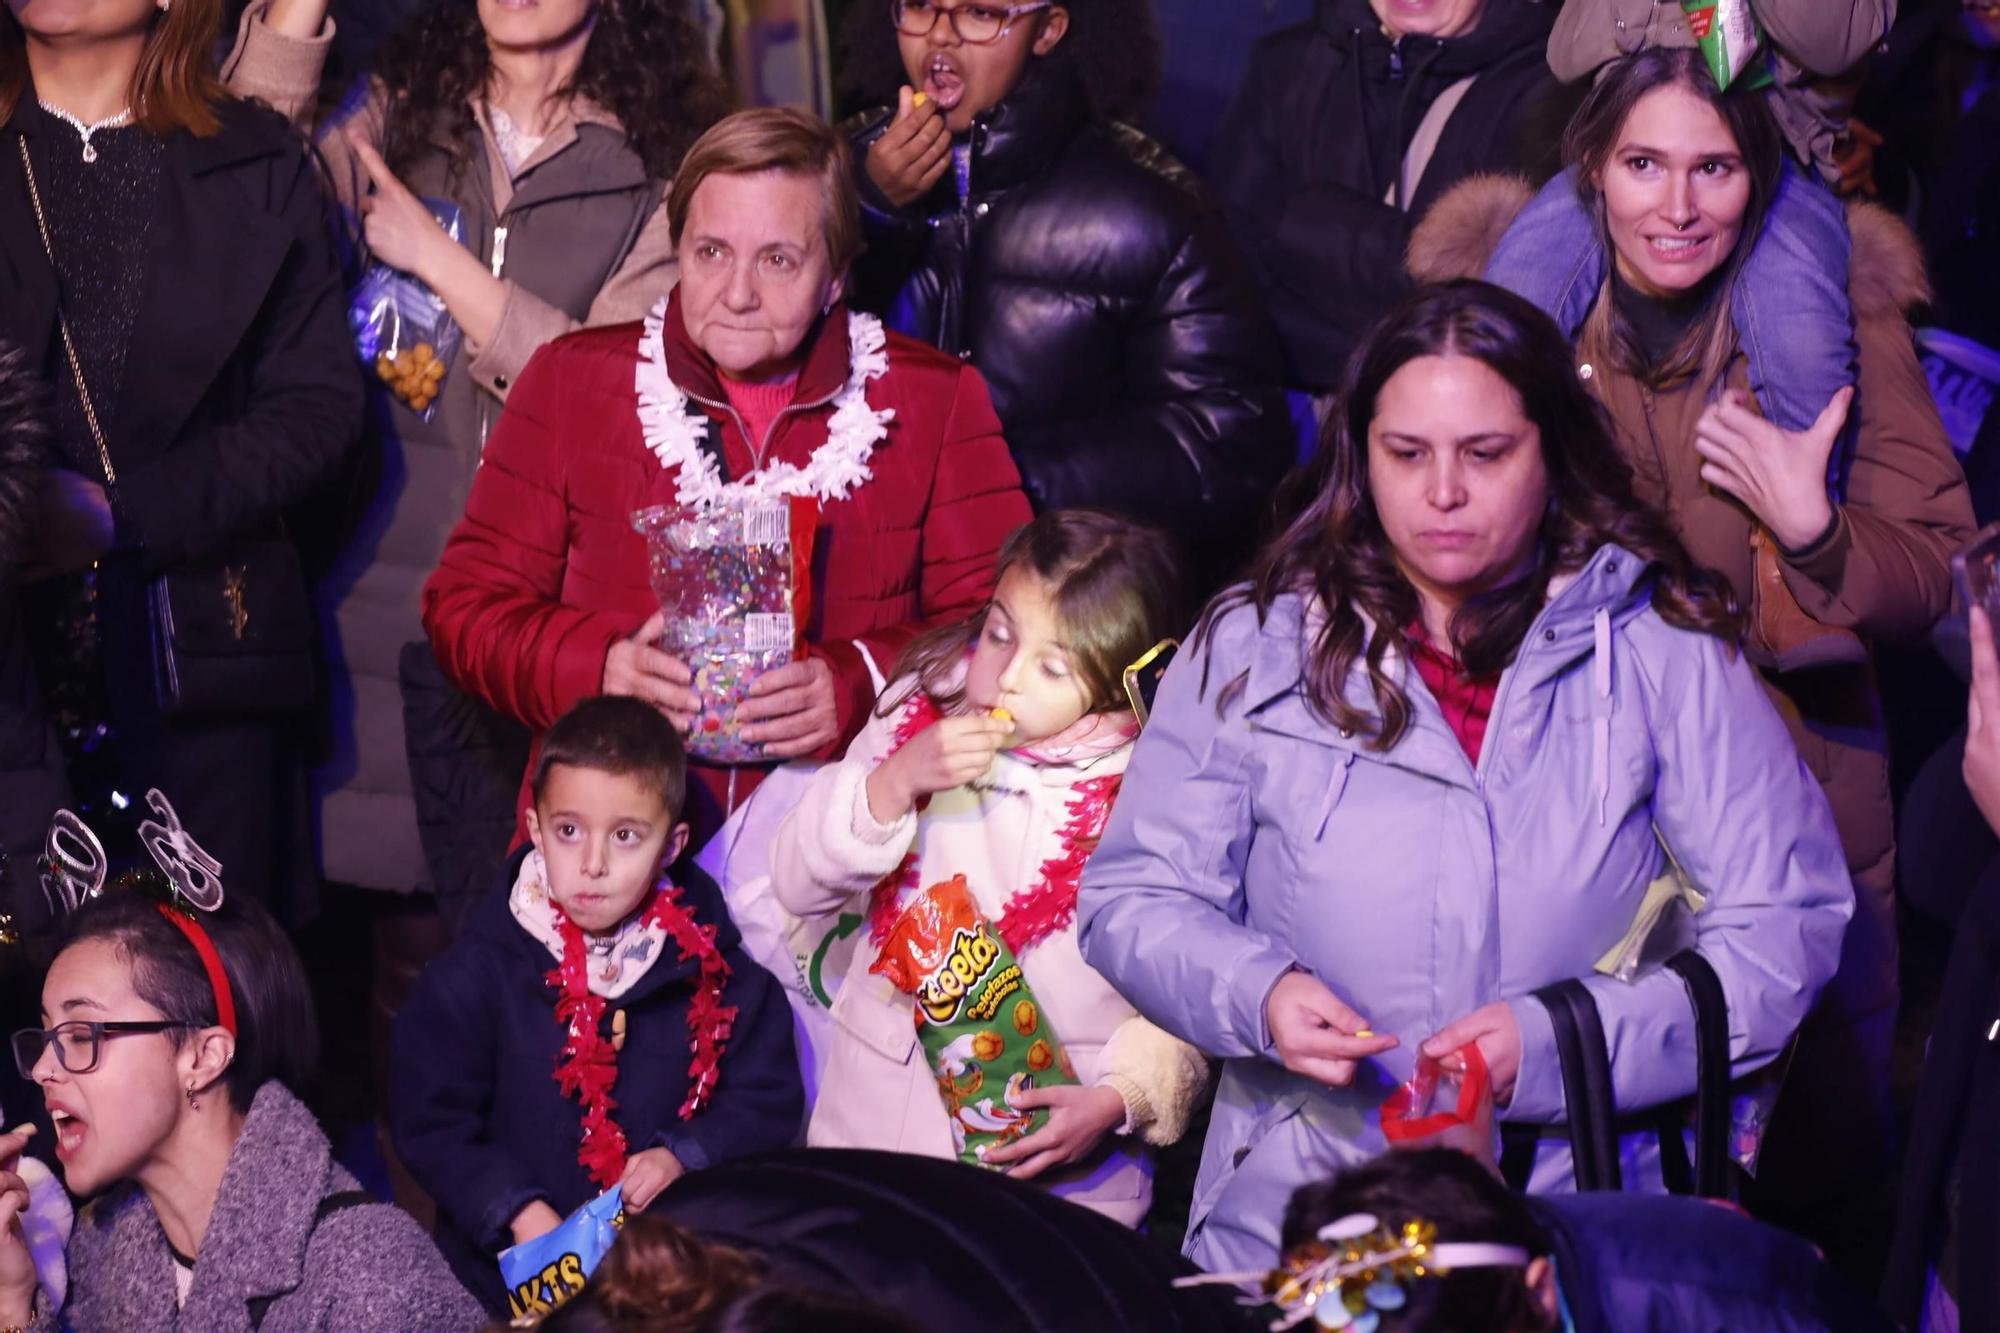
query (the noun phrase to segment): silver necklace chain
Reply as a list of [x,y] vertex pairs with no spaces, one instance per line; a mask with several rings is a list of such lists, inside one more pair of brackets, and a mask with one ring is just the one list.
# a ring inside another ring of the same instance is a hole
[[47,113],[67,123],[77,131],[82,139],[82,160],[86,163],[94,163],[99,156],[91,140],[95,134],[101,131],[122,126],[131,120],[131,107],[122,109],[114,115],[92,124],[87,124],[78,117],[63,109],[41,100],[40,106]]

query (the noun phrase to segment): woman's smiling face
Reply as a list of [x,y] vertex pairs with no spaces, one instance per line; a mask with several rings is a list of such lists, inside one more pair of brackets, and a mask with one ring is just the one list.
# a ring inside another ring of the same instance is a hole
[[1718,110],[1691,90],[1676,83],[1654,88],[1636,102],[1619,132],[1617,142],[1596,183],[1604,203],[1605,221],[1622,277],[1647,295],[1670,296],[1694,289],[1727,261],[1741,237],[1751,198],[1751,181],[1738,142]]

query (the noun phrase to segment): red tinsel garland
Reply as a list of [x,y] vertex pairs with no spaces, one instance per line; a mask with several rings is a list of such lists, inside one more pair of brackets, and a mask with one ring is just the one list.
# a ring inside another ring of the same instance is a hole
[[[611,1094],[617,1077],[617,1051],[603,1031],[603,1019],[612,1002],[589,991],[589,959],[583,932],[552,902],[553,916],[563,943],[562,961],[545,978],[559,992],[554,1013],[568,1034],[557,1060],[554,1076],[562,1093],[579,1101],[584,1111],[578,1161],[600,1188],[608,1188],[622,1179],[626,1160],[627,1138],[611,1116],[619,1104]],[[642,927],[661,926],[679,947],[681,959],[700,958],[700,982],[689,1006],[687,1022],[693,1059],[689,1067],[690,1090],[679,1110],[680,1119],[689,1120],[711,1099],[719,1076],[719,1065],[738,1010],[721,1002],[724,988],[733,971],[714,944],[715,928],[701,925],[680,902],[681,889],[663,879],[641,918]]]
[[[1016,956],[1067,926],[1074,920],[1081,872],[1101,835],[1123,778],[1119,774],[1077,782],[1067,808],[1069,817],[1059,832],[1061,850],[1043,863],[1035,884],[1012,895],[995,927]],[[918,855],[914,847],[894,872],[880,880],[871,891],[869,909],[871,942],[879,949],[885,944],[900,915],[900,901],[905,890],[920,887]],[[927,695],[918,690],[896,729],[886,759],[942,716]]]

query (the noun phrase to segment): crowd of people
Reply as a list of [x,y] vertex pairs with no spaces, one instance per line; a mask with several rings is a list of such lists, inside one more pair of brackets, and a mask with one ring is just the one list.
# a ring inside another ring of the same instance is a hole
[[[2000,954],[2000,673],[1976,524],[1999,516],[2000,8],[1986,0],[1244,0],[857,0],[837,7],[848,117],[734,104],[712,6],[692,0],[424,0],[341,87],[343,7],[324,0],[12,0],[0,22],[0,681],[0,969],[19,1079],[0,1094],[0,1330],[756,1330],[935,1327],[1469,1330],[2000,1328],[1993,1047]],[[323,1057],[319,1032],[353,1025],[300,952],[329,912],[394,894],[413,930],[333,970],[373,974],[381,1040],[360,1060]],[[319,1092],[367,1082],[381,1134],[331,1134]]]

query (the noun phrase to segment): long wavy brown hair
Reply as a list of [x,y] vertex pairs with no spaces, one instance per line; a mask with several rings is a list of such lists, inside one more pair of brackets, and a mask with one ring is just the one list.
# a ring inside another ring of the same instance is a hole
[[[687,0],[598,0],[592,29],[577,74],[566,95],[586,97],[616,117],[653,178],[672,178],[685,152],[702,133],[730,110],[730,97],[707,48],[706,37]],[[484,91],[491,73],[489,49],[474,0],[440,0],[382,46],[375,72],[389,94],[383,156],[399,175],[437,146],[452,145],[454,173],[466,166],[462,148],[475,128],[470,102]]]
[[[138,124],[160,138],[182,128],[199,137],[210,137],[221,127],[217,109],[229,96],[216,73],[216,44],[222,12],[221,0],[176,0],[167,10],[153,14],[129,97]],[[0,8],[0,121],[10,117],[28,82],[26,35],[10,8]]]
[[[1420,619],[1419,595],[1402,571],[1375,507],[1369,478],[1368,433],[1382,388],[1401,367],[1423,356],[1473,357],[1503,378],[1519,395],[1525,416],[1537,426],[1552,499],[1539,533],[1540,558],[1528,576],[1467,601],[1453,616],[1449,634],[1464,670],[1473,676],[1495,673],[1512,661],[1558,574],[1579,572],[1600,547],[1615,543],[1651,567],[1652,605],[1668,623],[1738,643],[1742,627],[1733,595],[1723,578],[1696,565],[1663,516],[1640,500],[1602,409],[1577,379],[1569,344],[1552,320],[1529,301],[1485,282],[1463,281],[1419,289],[1378,323],[1350,361],[1337,412],[1328,418],[1319,453],[1291,487],[1294,517],[1257,557],[1247,581],[1221,593],[1205,613],[1194,640],[1199,652],[1225,613],[1250,605],[1262,625],[1278,597],[1293,593],[1317,602],[1329,612],[1312,645],[1305,673],[1306,697],[1315,714],[1337,727],[1366,736],[1371,749],[1387,750],[1401,738],[1410,721],[1410,700],[1385,663],[1392,653],[1409,661],[1409,631]],[[1348,703],[1343,689],[1357,661],[1365,665],[1374,707],[1371,713]],[[1242,681],[1227,682],[1223,702]]]

